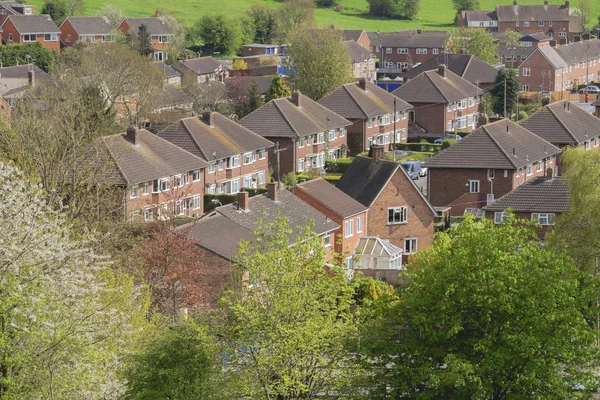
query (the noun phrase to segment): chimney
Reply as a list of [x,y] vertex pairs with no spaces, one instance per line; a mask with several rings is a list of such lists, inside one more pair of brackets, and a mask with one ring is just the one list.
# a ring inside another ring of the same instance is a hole
[[34,87],[35,85],[35,72],[32,68],[32,70],[28,71],[28,80],[29,86]]
[[565,3],[565,8],[569,9],[570,5],[570,4],[569,0],[566,0]]
[[209,112],[204,112],[202,115],[202,119],[205,123],[211,127],[214,127],[214,116],[213,112]]
[[546,177],[550,179],[550,181],[553,177],[553,169],[551,168],[547,168],[546,171]]
[[517,6],[518,5],[518,1],[516,0],[513,1],[513,6]]
[[444,64],[440,64],[437,71],[440,76],[444,78],[446,78],[446,66]]
[[366,84],[366,80],[365,78],[361,78],[358,80],[358,84],[361,89],[365,91],[367,91]]
[[237,202],[240,208],[245,211],[249,211],[249,193],[245,191],[241,191],[237,193]]
[[422,30],[421,29],[417,29],[416,32],[418,34],[422,34]]
[[126,134],[127,140],[131,143],[135,145],[139,144],[139,130],[136,126],[130,125],[127,129]]
[[556,47],[557,43],[557,41],[555,40],[551,40],[550,39],[549,44],[552,47]]
[[301,95],[301,93],[297,90],[293,92],[292,95],[291,100],[292,98],[292,103],[296,105],[298,108],[302,108]]
[[279,200],[279,182],[269,182],[271,183],[267,183],[267,193],[268,195],[273,201],[278,202]]
[[547,6],[548,4],[548,0],[544,0],[544,5]]
[[371,146],[371,151],[372,163],[375,164],[379,161],[378,160],[382,158],[384,154],[384,146],[375,144]]

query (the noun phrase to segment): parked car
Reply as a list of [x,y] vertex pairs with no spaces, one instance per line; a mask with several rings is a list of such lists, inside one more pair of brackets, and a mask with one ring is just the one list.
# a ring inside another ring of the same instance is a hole
[[419,174],[422,178],[423,177],[427,176],[428,170],[428,168],[426,167],[421,167],[421,170]]
[[450,134],[441,137],[435,140],[434,139],[434,143],[442,143],[447,140],[455,140],[459,141],[463,138],[459,135],[457,134]]
[[418,179],[421,172],[421,162],[417,160],[413,160],[409,161],[405,161],[401,163],[402,166],[410,177],[414,180]]
[[581,90],[580,89],[580,93],[595,94],[600,94],[600,88],[597,88],[599,87],[592,85],[588,85],[590,86],[587,86]]

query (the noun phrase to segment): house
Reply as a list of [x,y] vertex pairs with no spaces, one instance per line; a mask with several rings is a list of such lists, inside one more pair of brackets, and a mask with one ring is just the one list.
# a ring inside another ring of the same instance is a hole
[[33,64],[24,64],[22,65],[7,67],[0,67],[0,95],[4,95],[13,90],[30,87],[34,87],[41,82],[45,82],[48,78],[48,74]]
[[516,31],[526,34],[542,34],[552,37],[565,38],[570,41],[580,39],[583,31],[583,24],[580,16],[577,16],[576,9],[570,8],[569,0],[565,1],[564,5],[549,5],[547,0],[543,4],[535,5],[519,5],[517,0],[513,0],[513,5],[497,5],[494,11],[478,11],[470,10],[462,11],[460,24],[464,27],[477,27],[499,32]]
[[524,47],[515,47],[513,46],[499,45],[497,51],[499,58],[498,64],[501,65],[512,68],[517,68],[535,51],[535,47],[530,46]]
[[388,241],[392,244],[404,250],[405,255],[413,254],[428,247],[432,243],[434,231],[434,219],[438,215],[402,167],[400,163],[383,160],[384,148],[380,145],[372,145],[372,158],[360,157],[355,158],[338,183],[336,187],[368,208],[365,236],[377,237]]
[[168,218],[174,216],[199,216],[203,215],[204,169],[210,167],[206,161],[159,137],[145,130],[129,127],[127,133],[101,137],[92,148],[89,158],[91,166],[103,166],[97,175],[106,184],[114,185],[122,194],[123,216],[134,222],[143,220],[148,221],[158,218]]
[[219,79],[221,81],[228,76],[227,70],[222,63],[217,62],[213,57],[209,56],[207,57],[203,57],[173,62],[173,68],[182,73],[182,85],[187,86],[198,83],[203,83]]
[[548,45],[550,45],[551,37],[543,34],[527,34],[519,39],[520,46],[527,47],[538,47]]
[[259,135],[250,131],[236,122],[216,112],[207,112],[201,117],[191,117],[182,119],[159,132],[158,136],[167,141],[174,144],[209,163],[205,171],[204,180],[206,184],[206,193],[213,194],[233,194],[238,192],[243,188],[264,188],[266,184],[269,170],[269,157],[267,151],[273,147],[273,143]]
[[366,50],[370,52],[372,51],[371,41],[368,34],[365,30],[339,30],[343,41],[353,41],[357,43]]
[[562,149],[568,146],[580,146],[588,150],[592,149],[596,150],[600,149],[599,145],[600,137],[600,119],[585,111],[576,105],[566,100],[548,104],[537,111],[520,123],[522,127],[534,133],[543,139]]
[[351,155],[357,154],[367,150],[374,144],[388,145],[392,143],[403,143],[407,141],[408,121],[408,113],[413,107],[401,99],[365,79],[362,79],[355,83],[345,84],[320,100],[318,103],[350,121],[352,125],[347,128],[348,134],[348,147]]
[[430,133],[442,136],[446,132],[458,130],[463,130],[469,132],[475,129],[478,123],[478,112],[480,99],[483,94],[483,90],[450,71],[442,64],[435,70],[423,72],[394,91],[393,94],[412,105],[415,110],[415,122]]
[[557,169],[557,157],[560,153],[560,149],[533,133],[507,119],[502,120],[482,126],[455,144],[437,154],[425,164],[428,169],[427,190],[428,199],[433,206],[451,206],[451,215],[462,215],[466,212],[481,214],[484,206],[501,197],[526,182],[545,175],[548,169]]
[[5,44],[10,44],[40,42],[44,48],[60,52],[60,31],[58,27],[54,22],[49,15],[9,15],[2,24],[1,28],[2,39]]
[[351,122],[307,97],[296,91],[292,93],[291,98],[283,98],[271,100],[239,121],[241,125],[275,143],[279,150],[276,157],[274,150],[270,151],[271,168],[275,173],[275,178],[280,179],[276,171],[280,171],[282,175],[290,172],[305,173],[313,169],[320,171],[325,165],[325,160],[335,159],[345,157],[347,150],[346,128]]
[[564,91],[575,89],[579,86],[587,84],[591,81],[600,81],[600,39],[591,39],[563,45],[554,46],[555,42],[548,46],[537,47],[525,61],[519,65],[519,77],[522,87],[522,91],[547,92],[558,91]]
[[476,86],[484,90],[494,83],[497,74],[497,70],[485,62],[474,56],[465,54],[440,53],[439,55],[432,57],[426,61],[404,72],[400,75],[406,82],[427,71],[435,70],[441,65],[445,65],[447,70],[452,72]]
[[177,229],[195,241],[199,249],[199,255],[206,263],[208,270],[205,280],[212,284],[207,290],[209,297],[209,303],[214,304],[225,286],[233,282],[233,261],[237,253],[239,243],[243,240],[248,242],[256,238],[251,232],[259,228],[259,222],[263,220],[272,221],[282,217],[287,219],[291,231],[289,235],[290,244],[294,243],[302,227],[310,223],[315,234],[323,240],[323,245],[327,251],[327,256],[331,258],[334,239],[333,234],[339,227],[336,223],[285,189],[280,187],[278,182],[268,183],[268,192],[248,198],[248,192],[240,192],[236,203],[218,207],[210,214],[201,219],[181,227]]
[[501,224],[506,215],[506,210],[511,209],[515,218],[528,220],[540,225],[536,230],[539,236],[543,238],[546,232],[552,229],[555,223],[556,216],[568,211],[570,207],[569,189],[560,176],[551,176],[539,177],[529,181],[518,187],[484,207],[486,217],[494,220],[495,224]]
[[111,25],[106,17],[95,17],[91,16],[87,17],[76,17],[70,16],[65,19],[59,28],[61,33],[61,41],[65,47],[71,47],[78,43],[102,43],[115,41],[115,36]]
[[132,41],[136,39],[141,26],[145,25],[150,36],[152,47],[154,51],[152,55],[155,61],[164,61],[168,59],[168,53],[174,37],[173,31],[165,21],[159,17],[150,17],[146,18],[125,18],[119,25],[118,30],[123,33],[129,35]]
[[[250,84],[257,84],[257,90],[260,96],[264,98],[268,92],[271,86],[273,79],[277,76],[269,75],[264,76],[251,76]],[[236,83],[236,78],[239,79],[238,76],[230,76],[224,80],[225,86],[230,87],[227,85],[233,85],[234,87],[238,87],[239,83]],[[248,76],[246,75],[239,75],[242,76]]]
[[337,230],[333,232],[334,238],[332,245],[335,253],[339,254],[345,258],[351,258],[360,237],[364,236],[367,231],[367,215],[368,207],[360,203],[338,188],[321,178],[310,180],[293,187],[292,192],[301,199],[326,216],[339,226]]
[[285,45],[265,44],[248,44],[240,46],[239,53],[240,57],[259,56],[276,56],[283,55],[285,51]]
[[154,111],[155,114],[167,111],[177,111],[188,112],[192,111],[193,105],[193,101],[188,94],[177,85],[173,84],[163,84],[163,92],[160,98],[160,102],[158,106]]
[[347,52],[352,62],[352,66],[353,76],[357,79],[365,79],[372,81],[376,79],[375,55],[361,46],[355,41],[350,40],[343,42],[346,47]]
[[34,15],[34,10],[35,6],[31,4],[22,4],[15,1],[0,1],[0,27],[10,15],[24,15],[29,16]]
[[182,86],[182,78],[183,74],[171,66],[161,61],[152,62],[152,66],[159,70],[163,76],[166,84]]

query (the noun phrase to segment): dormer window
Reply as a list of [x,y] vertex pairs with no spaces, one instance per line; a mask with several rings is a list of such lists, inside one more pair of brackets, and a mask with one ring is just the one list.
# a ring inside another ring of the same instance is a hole
[[24,12],[25,15],[32,15],[33,13],[33,8],[31,7],[25,7]]

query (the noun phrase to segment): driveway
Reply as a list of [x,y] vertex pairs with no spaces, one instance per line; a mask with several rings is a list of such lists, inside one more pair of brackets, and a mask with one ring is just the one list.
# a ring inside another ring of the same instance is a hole
[[427,176],[423,177],[420,177],[414,181],[417,187],[421,190],[424,195],[426,195],[427,187]]
[[580,102],[578,101],[571,101],[572,105],[577,106],[578,106],[584,111],[589,113],[593,113],[595,110],[595,108],[591,106],[592,101],[590,101],[587,103],[585,103],[585,101]]

